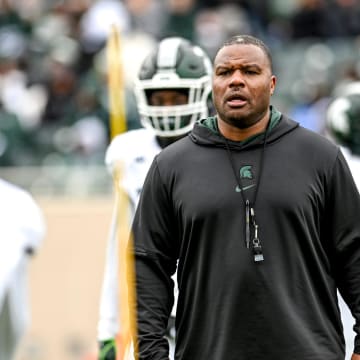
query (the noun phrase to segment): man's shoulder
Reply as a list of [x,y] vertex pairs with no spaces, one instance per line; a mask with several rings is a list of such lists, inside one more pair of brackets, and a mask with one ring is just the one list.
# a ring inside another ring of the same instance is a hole
[[141,129],[132,130],[125,132],[114,137],[110,143],[109,148],[116,146],[126,147],[130,148],[134,147],[138,147],[142,145],[141,141],[142,142],[151,142],[155,141],[155,135],[153,132],[148,130],[144,128],[139,128]]
[[132,158],[136,158],[140,156],[153,156],[160,151],[160,147],[156,140],[155,134],[147,129],[135,129],[137,130],[132,130],[114,137],[106,151],[105,159],[105,163],[108,165],[112,164],[115,161],[131,161]]
[[15,184],[3,179],[0,179],[0,190],[1,196],[23,198],[27,200],[28,198],[32,198],[32,197],[28,191]]
[[296,124],[298,125],[293,133],[297,138],[297,140],[305,143],[310,146],[320,147],[321,148],[330,150],[337,152],[338,148],[337,144],[333,141],[325,134],[320,133],[305,127],[293,119],[283,114],[282,122],[289,124]]
[[172,143],[164,148],[159,155],[160,156],[165,156],[163,157],[171,156],[175,156],[183,154],[185,154],[189,151],[192,151],[191,148],[190,144],[192,143],[189,137],[189,135],[185,135],[184,137]]
[[190,139],[188,135],[169,145],[157,154],[156,161],[162,170],[167,170],[171,171],[171,169],[178,168],[180,164],[185,164],[195,155],[194,153],[196,150],[193,143]]
[[6,211],[10,211],[13,209],[14,211],[19,213],[19,211],[24,212],[28,211],[29,213],[35,209],[39,209],[38,205],[31,193],[27,190],[13,183],[11,183],[3,179],[0,179],[0,198],[1,196],[3,206],[2,209]]

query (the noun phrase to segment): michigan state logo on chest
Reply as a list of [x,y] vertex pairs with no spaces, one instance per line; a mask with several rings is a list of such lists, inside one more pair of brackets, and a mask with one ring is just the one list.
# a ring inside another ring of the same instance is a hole
[[[252,166],[250,165],[244,165],[246,166],[242,166],[239,170],[239,178],[241,179],[248,180],[252,180],[254,177],[252,170]],[[238,192],[245,191],[255,186],[255,184],[256,183],[245,186],[244,185],[241,189],[239,186],[236,186],[235,191]]]

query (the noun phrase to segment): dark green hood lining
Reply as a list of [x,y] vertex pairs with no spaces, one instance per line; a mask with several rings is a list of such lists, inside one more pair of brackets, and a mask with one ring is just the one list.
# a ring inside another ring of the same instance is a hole
[[[216,134],[220,134],[220,132],[218,127],[217,116],[213,116],[200,120],[198,124],[207,128]],[[274,106],[270,106],[270,120],[269,129],[270,131],[278,124],[280,120],[282,115],[281,112],[277,110]],[[252,141],[256,138],[263,135],[265,133],[263,132],[251,136],[245,140],[241,141],[239,141],[239,144],[244,144],[244,145]]]

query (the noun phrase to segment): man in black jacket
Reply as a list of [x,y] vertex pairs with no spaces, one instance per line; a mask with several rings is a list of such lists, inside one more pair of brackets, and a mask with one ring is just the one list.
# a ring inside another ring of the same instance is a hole
[[214,60],[213,97],[217,115],[198,121],[189,136],[169,146],[155,158],[147,175],[133,224],[136,265],[138,337],[138,359],[168,360],[168,345],[164,335],[173,300],[171,276],[177,268],[179,292],[176,320],[176,341],[175,360],[344,360],[345,346],[337,296],[338,288],[355,318],[356,339],[352,360],[360,360],[360,220],[360,196],[341,150],[329,140],[300,126],[269,104],[277,79],[273,74],[271,56],[267,46],[257,38],[245,35],[233,37],[220,48]]

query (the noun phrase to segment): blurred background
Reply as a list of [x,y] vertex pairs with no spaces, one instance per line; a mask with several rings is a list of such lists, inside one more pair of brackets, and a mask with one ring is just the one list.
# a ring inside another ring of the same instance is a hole
[[213,59],[219,44],[232,35],[243,33],[252,34],[267,42],[273,54],[274,72],[279,79],[272,103],[280,110],[314,131],[325,134],[325,110],[334,92],[349,81],[360,80],[360,0],[64,0],[0,0],[0,176],[29,190],[43,209],[48,229],[46,239],[30,266],[30,286],[32,317],[31,326],[18,352],[18,360],[86,360],[95,359],[96,335],[100,289],[103,272],[106,242],[113,202],[112,180],[104,165],[104,157],[110,138],[106,53],[106,45],[111,25],[116,24],[121,32],[121,47],[125,78],[127,129],[139,128],[140,124],[132,90],[132,82],[142,60],[160,39],[170,35],[178,35],[189,39],[203,47]]

